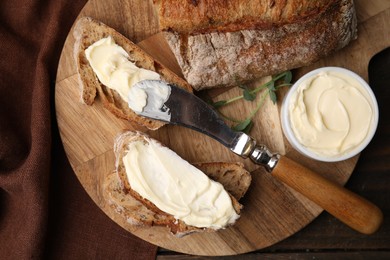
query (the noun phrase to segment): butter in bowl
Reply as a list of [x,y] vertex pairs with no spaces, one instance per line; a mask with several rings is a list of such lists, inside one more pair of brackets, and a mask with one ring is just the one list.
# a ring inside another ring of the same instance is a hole
[[289,142],[296,150],[304,155],[316,160],[330,162],[346,160],[360,153],[369,143],[373,137],[377,127],[379,115],[377,102],[374,94],[368,84],[357,74],[347,69],[336,67],[324,67],[309,72],[299,79],[291,88],[284,99],[281,110],[281,122],[284,133]]

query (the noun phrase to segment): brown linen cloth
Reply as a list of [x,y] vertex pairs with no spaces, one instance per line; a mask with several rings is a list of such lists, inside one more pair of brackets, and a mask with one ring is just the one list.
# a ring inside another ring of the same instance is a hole
[[87,0],[1,0],[0,5],[0,259],[27,259],[31,258],[70,259],[155,259],[157,247],[135,237],[110,220],[92,201],[80,185],[65,156],[56,125],[54,106],[54,86],[57,67],[63,44],[73,22]]

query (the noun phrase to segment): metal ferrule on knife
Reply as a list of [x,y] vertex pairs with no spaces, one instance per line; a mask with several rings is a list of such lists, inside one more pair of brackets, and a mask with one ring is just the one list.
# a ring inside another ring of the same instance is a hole
[[279,154],[272,153],[265,145],[256,145],[256,141],[248,135],[244,133],[239,133],[239,134],[232,144],[230,150],[244,158],[250,158],[254,163],[259,164],[264,166],[268,172],[272,171],[276,165],[280,157]]

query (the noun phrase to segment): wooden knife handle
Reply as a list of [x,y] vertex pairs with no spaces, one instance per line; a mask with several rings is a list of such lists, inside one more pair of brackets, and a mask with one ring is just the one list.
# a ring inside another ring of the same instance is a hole
[[383,215],[380,209],[370,202],[354,193],[314,172],[303,166],[285,157],[281,156],[277,164],[271,173],[276,178],[311,200],[338,219],[355,230],[365,234],[373,234],[380,226],[383,219]]

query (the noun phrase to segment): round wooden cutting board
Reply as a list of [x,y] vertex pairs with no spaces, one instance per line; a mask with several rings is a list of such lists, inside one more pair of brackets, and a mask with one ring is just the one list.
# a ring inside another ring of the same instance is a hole
[[[322,212],[321,208],[283,184],[274,179],[262,168],[231,153],[225,147],[208,137],[188,129],[174,126],[166,126],[153,132],[117,118],[103,108],[98,97],[92,106],[83,105],[80,100],[78,76],[73,58],[73,50],[74,38],[71,30],[64,46],[58,69],[55,94],[56,113],[61,136],[69,160],[82,185],[94,201],[111,219],[130,232],[146,241],[171,250],[196,255],[234,255],[260,249],[269,246],[290,236],[308,224]],[[103,182],[114,169],[115,158],[113,151],[114,138],[126,129],[143,131],[162,142],[190,162],[220,161],[243,162],[252,175],[253,180],[249,190],[241,202],[244,206],[241,217],[235,226],[213,233],[198,233],[179,238],[174,236],[164,227],[143,227],[130,225],[124,217],[111,209],[103,194]],[[90,0],[79,16],[90,16],[107,24],[138,44],[147,52],[180,75],[180,71],[167,45],[157,32],[157,21],[151,1],[139,0]],[[260,142],[268,146],[271,150],[284,154],[330,179],[342,184],[348,180],[359,157],[336,163],[322,163],[305,158],[293,150],[284,137],[281,129],[279,117],[279,107],[268,100],[256,116],[254,128],[250,134]],[[307,71],[324,65],[341,66],[353,70],[367,79],[365,60],[356,63],[356,56],[348,54],[359,50],[363,41],[359,41],[365,35],[360,35],[360,39],[336,54],[308,68],[293,72],[295,78]],[[257,103],[244,101],[227,108],[225,113],[240,119],[249,113]],[[240,90],[235,88],[217,95],[215,91],[209,93],[217,99],[231,97],[238,94]],[[279,94],[280,101],[284,93]]]

